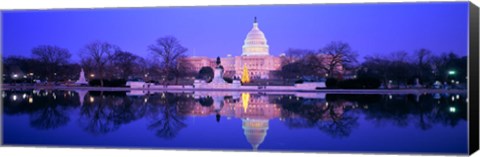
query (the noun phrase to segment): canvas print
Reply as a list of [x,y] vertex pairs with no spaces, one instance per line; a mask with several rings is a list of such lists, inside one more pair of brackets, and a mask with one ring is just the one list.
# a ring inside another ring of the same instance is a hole
[[468,36],[468,2],[433,2],[426,3],[311,4],[287,5],[162,7],[140,8],[55,9],[47,10],[2,10],[2,140],[4,145],[14,146],[68,147],[240,151],[294,152],[444,154],[468,154],[467,114],[468,104],[467,86]]

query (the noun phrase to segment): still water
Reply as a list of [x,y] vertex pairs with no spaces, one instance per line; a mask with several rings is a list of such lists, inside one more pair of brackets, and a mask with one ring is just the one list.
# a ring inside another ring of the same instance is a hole
[[332,152],[429,153],[467,154],[467,106],[465,94],[425,94],[393,95],[371,94],[366,95],[313,93],[272,93],[240,92],[162,92],[146,93],[142,91],[117,92],[95,91],[30,90],[28,91],[9,90],[2,91],[3,103],[3,143],[8,145],[88,147],[185,149],[202,150],[214,150]]

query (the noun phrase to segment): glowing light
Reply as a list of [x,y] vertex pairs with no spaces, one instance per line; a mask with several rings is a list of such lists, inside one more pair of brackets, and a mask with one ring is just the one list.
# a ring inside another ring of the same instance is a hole
[[452,98],[452,102],[453,101],[456,99],[452,96],[451,100]]
[[460,99],[460,95],[457,94],[456,97],[456,99]]
[[90,96],[90,98],[89,98],[91,103],[95,102],[94,101],[94,97]]
[[250,98],[250,94],[248,93],[242,93],[242,105],[245,113],[247,111],[249,103]]
[[392,99],[392,95],[389,95],[389,99]]
[[456,112],[456,108],[455,107],[451,107],[450,106],[449,111],[453,113]]
[[17,100],[17,96],[15,95],[13,95],[12,98],[15,102]]
[[25,99],[27,95],[24,93],[22,96],[23,99]]
[[448,74],[451,75],[455,75],[456,73],[456,71],[452,70],[448,71]]
[[241,82],[244,83],[249,83],[250,81],[250,79],[248,71],[246,64],[244,64],[243,72],[241,78]]
[[91,76],[92,78],[96,76],[94,74],[90,74],[90,78]]
[[148,99],[146,98],[144,98],[144,103],[147,103]]
[[31,97],[29,97],[28,101],[30,104],[33,103],[33,98]]
[[13,77],[16,78],[19,76],[17,74],[13,74]]

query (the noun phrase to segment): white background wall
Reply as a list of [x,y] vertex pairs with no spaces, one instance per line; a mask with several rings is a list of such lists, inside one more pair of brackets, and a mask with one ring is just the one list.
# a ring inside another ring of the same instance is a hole
[[[121,7],[173,6],[211,5],[234,5],[257,4],[288,4],[311,3],[335,3],[368,2],[424,2],[429,0],[239,0],[235,1],[231,0],[0,0],[0,9],[38,9],[61,8],[84,8]],[[122,157],[128,156],[145,157],[153,156],[157,157],[162,156],[187,156],[192,157],[200,156],[243,157],[248,156],[261,157],[266,156],[289,157],[301,157],[326,156],[330,157],[341,156],[352,156],[351,154],[305,153],[260,153],[238,152],[187,151],[161,150],[103,149],[69,148],[58,148],[6,147],[2,146],[0,149],[0,156],[4,157],[15,156],[33,156],[37,157],[41,156],[56,157],[56,156],[63,157],[67,156],[80,157],[98,156],[105,157],[109,156]],[[355,154],[353,156],[399,156],[399,155],[389,155]],[[476,5],[480,6],[480,0],[473,1]],[[434,0],[437,1],[449,1],[447,0]],[[478,152],[474,156],[480,156]],[[413,156],[411,155],[400,155],[402,156]]]

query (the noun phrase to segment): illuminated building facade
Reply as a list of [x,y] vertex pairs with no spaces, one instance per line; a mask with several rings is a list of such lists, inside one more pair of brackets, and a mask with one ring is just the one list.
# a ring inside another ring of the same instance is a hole
[[[242,52],[241,56],[233,56],[229,55],[221,58],[222,65],[224,68],[224,77],[236,77],[240,78],[243,72],[243,68],[245,65],[248,69],[250,77],[256,79],[267,79],[273,76],[272,72],[277,71],[281,69],[281,57],[277,56],[270,55],[269,50],[269,45],[267,44],[267,40],[263,32],[259,29],[258,24],[256,18],[255,19],[252,28],[247,35],[242,48]],[[192,65],[191,70],[195,71],[199,71],[203,67],[210,67],[214,68],[216,65],[216,58],[210,58],[202,56],[191,56],[183,59]]]

